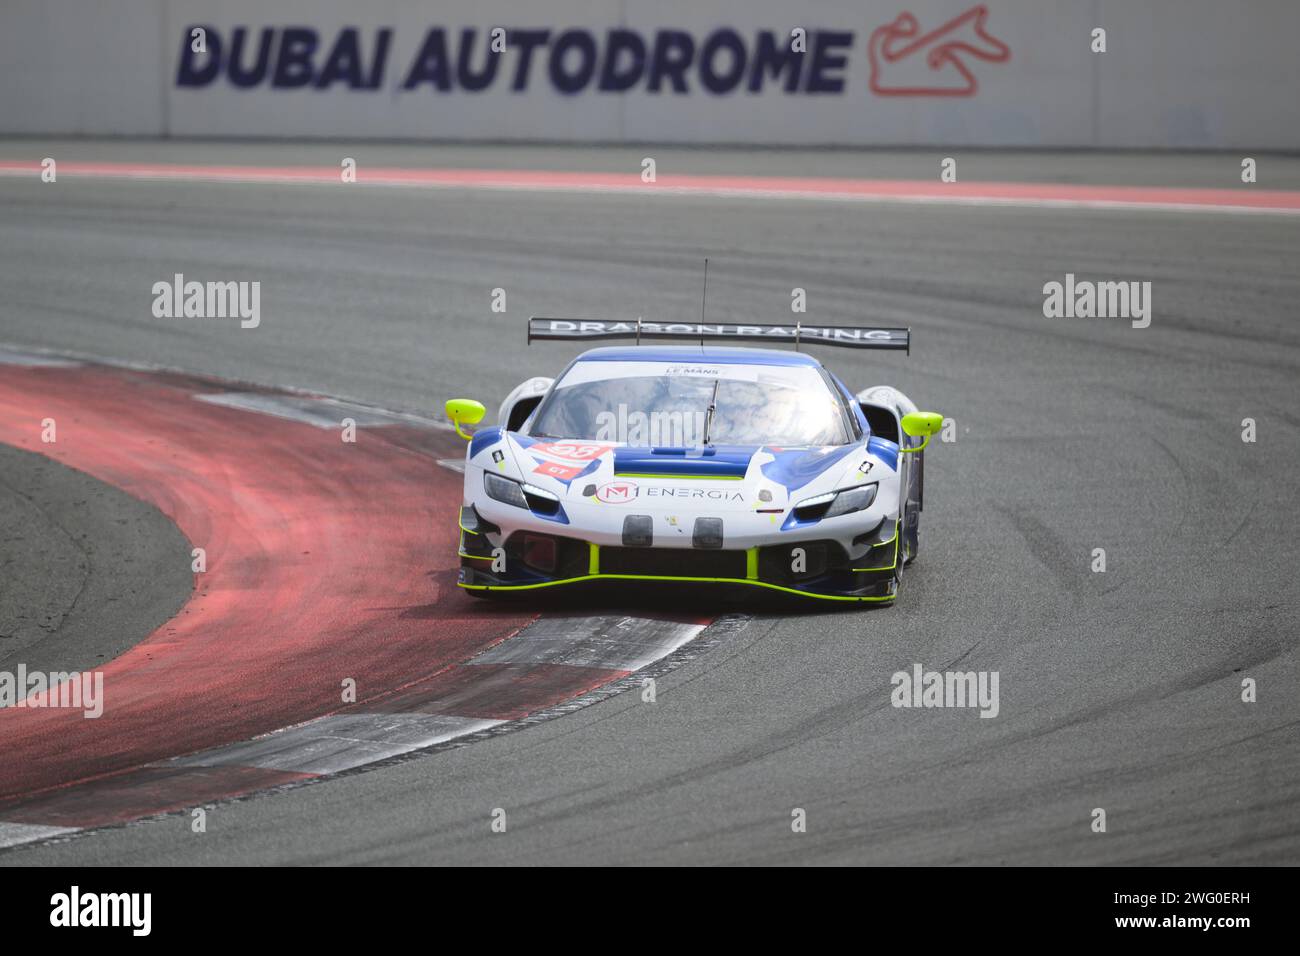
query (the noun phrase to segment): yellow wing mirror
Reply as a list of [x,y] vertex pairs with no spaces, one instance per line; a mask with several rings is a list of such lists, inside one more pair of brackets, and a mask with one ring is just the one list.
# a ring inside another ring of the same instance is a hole
[[920,451],[925,448],[931,437],[939,432],[943,426],[943,417],[940,413],[928,412],[916,412],[905,414],[901,420],[902,430],[908,435],[914,437],[925,436],[925,440],[919,445],[911,448],[900,448],[900,451],[910,453]]
[[446,415],[452,423],[457,434],[467,441],[472,439],[472,435],[463,431],[461,427],[462,423],[476,425],[484,418],[485,408],[481,403],[468,399],[453,399],[446,402],[445,407]]

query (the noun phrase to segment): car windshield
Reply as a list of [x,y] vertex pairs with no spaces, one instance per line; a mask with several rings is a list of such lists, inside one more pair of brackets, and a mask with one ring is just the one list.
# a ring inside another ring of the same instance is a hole
[[633,361],[579,361],[563,376],[542,405],[528,434],[537,437],[623,442],[632,445],[688,447],[707,443],[726,445],[820,446],[845,444],[849,439],[844,407],[819,369],[809,366],[792,366]]

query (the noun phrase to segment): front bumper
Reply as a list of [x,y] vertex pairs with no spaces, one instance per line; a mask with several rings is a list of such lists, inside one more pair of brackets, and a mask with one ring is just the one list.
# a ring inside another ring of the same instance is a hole
[[[647,547],[602,546],[581,539],[541,531],[516,531],[501,540],[499,530],[467,507],[461,517],[459,586],[468,590],[514,592],[600,581],[685,582],[759,587],[808,598],[856,602],[889,603],[898,595],[899,530],[897,521],[884,522],[857,544],[855,556],[834,540],[806,540],[783,544],[760,545],[741,550],[651,546]],[[499,539],[495,547],[489,536]]]

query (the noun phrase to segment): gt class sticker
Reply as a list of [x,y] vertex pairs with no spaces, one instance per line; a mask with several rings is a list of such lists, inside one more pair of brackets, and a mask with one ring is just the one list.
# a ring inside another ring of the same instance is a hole
[[595,462],[615,446],[606,443],[571,441],[537,443],[528,448],[528,452],[536,458],[537,466],[533,473],[544,475],[566,483],[594,467]]

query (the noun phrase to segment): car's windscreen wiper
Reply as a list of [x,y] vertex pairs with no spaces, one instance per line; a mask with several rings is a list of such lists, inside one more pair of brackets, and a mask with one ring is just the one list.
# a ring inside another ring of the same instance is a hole
[[711,445],[711,429],[717,403],[717,396],[721,379],[715,379],[714,382],[710,403],[707,408],[703,432],[703,438],[702,443],[705,447]]

